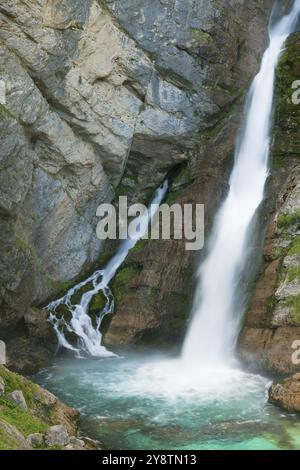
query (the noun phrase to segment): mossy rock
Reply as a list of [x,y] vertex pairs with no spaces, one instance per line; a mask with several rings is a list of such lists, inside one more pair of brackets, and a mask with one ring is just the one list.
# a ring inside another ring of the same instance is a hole
[[123,293],[127,291],[130,284],[134,276],[141,271],[141,266],[137,264],[132,264],[122,268],[118,271],[111,284],[111,289],[115,299],[116,304],[119,304],[121,302]]
[[277,221],[277,225],[280,229],[285,230],[288,228],[292,228],[290,227],[298,224],[300,228],[300,210],[298,210],[294,212],[289,214],[283,214],[279,216]]
[[274,144],[272,152],[274,167],[277,169],[285,166],[285,162],[287,157],[299,158],[300,152],[300,106],[293,103],[292,99],[293,91],[292,84],[300,78],[300,58],[299,54],[300,42],[300,33],[295,33],[288,38],[284,52],[277,67],[275,93],[276,98],[275,103],[275,120],[274,124],[275,134]]
[[212,42],[212,38],[210,33],[201,29],[195,28],[191,28],[191,30],[190,30],[193,37],[200,45],[207,45],[211,43]]
[[5,121],[12,118],[13,117],[9,110],[4,106],[1,103],[0,106],[0,122],[3,121]]
[[293,297],[291,297],[285,301],[285,304],[290,308],[291,312],[291,318],[295,324],[300,325],[300,295]]

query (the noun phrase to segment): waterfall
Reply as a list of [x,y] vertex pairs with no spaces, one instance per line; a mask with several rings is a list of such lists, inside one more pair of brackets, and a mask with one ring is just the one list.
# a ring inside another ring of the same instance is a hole
[[245,122],[240,133],[236,149],[234,166],[229,183],[230,188],[226,199],[216,215],[207,256],[199,270],[197,292],[194,303],[192,320],[183,347],[182,358],[190,363],[200,363],[206,366],[226,363],[231,359],[238,334],[242,312],[237,311],[239,281],[246,265],[248,251],[247,243],[255,213],[263,199],[265,183],[268,175],[268,160],[271,136],[272,108],[276,67],[285,41],[296,25],[300,9],[300,0],[295,0],[289,13],[274,23],[271,19],[269,30],[269,45],[263,56],[261,67],[252,84],[247,101]]
[[[99,357],[108,357],[116,355],[108,350],[102,345],[102,335],[100,329],[103,318],[114,311],[114,299],[109,284],[127,256],[129,252],[145,234],[149,223],[154,217],[158,208],[165,196],[168,188],[168,183],[166,179],[165,181],[156,191],[148,209],[142,217],[137,228],[138,236],[126,239],[120,245],[115,255],[113,256],[104,269],[97,271],[91,276],[68,291],[65,296],[51,303],[46,307],[49,312],[49,321],[53,326],[58,338],[59,345],[74,352],[79,358],[82,354]],[[96,320],[96,325],[93,325],[92,319],[89,315],[89,307],[94,296],[100,292],[102,292],[106,300],[104,308],[98,314]],[[89,284],[93,287],[83,294],[78,304],[73,305],[72,298],[76,293]],[[61,306],[65,306],[71,316],[70,320],[57,314],[57,309]],[[76,335],[78,346],[73,346],[67,338],[67,333]]]

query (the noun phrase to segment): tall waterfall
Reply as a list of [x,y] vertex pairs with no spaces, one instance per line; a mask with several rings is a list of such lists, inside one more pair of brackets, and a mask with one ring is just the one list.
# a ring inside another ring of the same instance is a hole
[[240,134],[236,150],[234,167],[231,175],[229,192],[216,217],[210,242],[208,254],[198,273],[198,289],[194,304],[192,321],[183,347],[182,358],[194,363],[196,361],[207,366],[226,362],[231,358],[236,341],[242,312],[237,311],[236,307],[239,293],[237,288],[247,260],[247,243],[255,213],[264,196],[264,188],[268,172],[268,160],[271,136],[272,108],[276,66],[286,39],[295,28],[300,9],[300,0],[295,0],[290,12],[274,24],[270,23],[269,32],[269,45],[263,56],[261,67],[252,84],[247,101],[245,122]]
[[[47,308],[49,312],[49,320],[52,324],[57,335],[60,346],[73,351],[79,356],[82,354],[100,357],[105,357],[114,356],[114,354],[106,349],[102,344],[102,335],[100,329],[103,318],[108,314],[113,313],[114,307],[114,299],[109,284],[127,256],[129,252],[143,236],[147,230],[148,224],[153,218],[158,208],[165,196],[168,188],[168,181],[166,180],[156,191],[148,209],[145,213],[139,220],[140,222],[138,228],[139,236],[134,237],[130,237],[121,243],[117,252],[108,263],[104,269],[96,271],[94,274],[68,291],[65,296],[49,304]],[[92,319],[89,315],[89,307],[94,296],[100,292],[102,292],[106,300],[105,306],[98,314],[96,320],[96,325],[93,325]],[[91,283],[92,288],[83,294],[79,303],[74,305],[71,300],[74,294]],[[66,307],[71,317],[70,320],[57,314],[57,309],[63,305]],[[76,347],[68,341],[68,334],[74,334],[77,338],[78,346]]]

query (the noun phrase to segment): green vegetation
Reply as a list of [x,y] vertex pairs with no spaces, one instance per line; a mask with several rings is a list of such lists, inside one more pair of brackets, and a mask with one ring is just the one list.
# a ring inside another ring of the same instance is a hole
[[112,282],[111,287],[116,303],[119,303],[121,300],[123,292],[127,289],[129,284],[132,279],[141,269],[139,265],[137,264],[134,264],[127,266],[119,270],[116,275]]
[[278,221],[277,219],[277,224],[280,229],[286,229],[290,226],[295,224],[298,223],[300,224],[300,210],[298,210],[291,214],[286,214],[279,216]]
[[276,73],[276,112],[274,125],[275,135],[275,143],[272,154],[273,156],[273,164],[276,170],[285,167],[287,158],[299,158],[300,148],[300,135],[299,131],[300,125],[300,107],[292,103],[292,95],[293,91],[292,86],[293,82],[299,79],[300,73],[300,60],[298,52],[300,43],[300,33],[295,33],[288,39],[285,50],[279,62]]
[[2,105],[0,103],[0,121],[3,120],[5,120],[12,117],[12,116],[9,110]]
[[146,239],[140,239],[136,244],[131,250],[131,253],[134,253],[139,251],[143,249],[145,246],[148,240]]
[[300,295],[297,295],[299,296],[291,297],[285,301],[285,304],[291,308],[291,317],[292,319],[295,323],[300,324]]
[[0,365],[0,375],[5,383],[5,392],[10,393],[15,390],[22,390],[23,394],[29,408],[35,408],[35,403],[34,396],[38,393],[39,387],[35,384],[30,382],[26,379],[18,374],[12,372]]
[[296,236],[298,237],[294,237],[294,238],[290,247],[289,246],[288,254],[291,255],[299,254],[300,256],[300,236]]
[[180,197],[183,192],[185,188],[191,184],[193,180],[193,176],[191,168],[189,164],[184,164],[180,170],[174,177],[171,184],[166,200],[166,204],[172,205]]
[[195,28],[191,28],[191,32],[194,39],[198,41],[200,43],[205,45],[211,42],[212,40],[212,38],[209,32],[205,31],[202,29]]
[[13,403],[6,399],[1,397],[0,400],[0,419],[2,419],[8,423],[14,426],[25,436],[34,433],[46,433],[48,426],[40,420],[32,415],[28,412],[23,411]]
[[[3,421],[8,424],[15,427],[25,437],[33,433],[45,433],[49,426],[34,414],[38,409],[38,402],[36,397],[38,396],[39,388],[36,384],[32,383],[23,377],[10,371],[3,366],[0,366],[0,377],[4,380],[5,386],[5,396],[0,397],[0,422]],[[14,449],[18,448],[18,441],[6,431],[5,428],[0,426],[0,450]],[[14,390],[21,390],[28,406],[28,412],[22,410],[15,404],[7,399],[6,396]]]
[[0,451],[5,450],[15,450],[18,448],[18,444],[16,440],[11,436],[7,434],[4,430],[0,428]]

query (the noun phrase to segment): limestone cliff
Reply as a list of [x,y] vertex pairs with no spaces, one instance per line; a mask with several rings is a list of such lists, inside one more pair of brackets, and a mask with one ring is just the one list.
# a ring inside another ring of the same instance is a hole
[[[172,169],[178,168],[170,196],[172,200],[207,202],[207,219],[226,189],[226,177],[242,104],[250,81],[258,66],[266,41],[266,28],[272,0],[229,1],[143,0],[26,0],[0,0],[0,79],[6,89],[6,101],[0,107],[0,321],[1,337],[7,341],[10,361],[19,367],[41,364],[49,349],[50,330],[40,309],[50,298],[54,298],[95,266],[103,249],[95,234],[95,210],[100,203],[113,200],[116,194],[127,194],[132,200],[147,201],[154,189]],[[122,270],[116,278],[117,311],[106,338],[109,344],[134,342],[146,336],[150,339],[160,327],[164,338],[177,336],[188,299],[186,287],[192,277],[193,256],[185,256],[182,244],[175,243],[146,244],[128,260],[131,270],[126,289],[122,288]],[[174,318],[175,325],[165,323]]]
[[[234,145],[241,118],[241,112],[249,85],[259,65],[267,38],[267,24],[272,2],[209,2],[213,8],[204,9],[204,2],[195,2],[192,12],[182,24],[177,18],[185,9],[182,3],[171,15],[165,15],[163,5],[169,2],[153,2],[156,7],[138,9],[137,17],[144,15],[145,20],[134,24],[132,11],[120,6],[124,2],[114,2],[114,9],[123,25],[152,53],[160,36],[169,38],[171,31],[177,48],[189,53],[190,58],[201,74],[196,77],[194,86],[200,97],[200,111],[208,101],[213,112],[206,108],[195,136],[189,143],[191,147],[190,156],[186,164],[181,166],[174,177],[168,199],[169,203],[205,203],[206,217],[206,241],[208,237],[210,222],[218,204],[226,193],[229,172],[232,166]],[[187,252],[183,240],[140,242],[127,259],[112,284],[117,306],[116,314],[107,320],[105,342],[110,348],[132,344],[170,345],[180,346],[189,314],[193,293],[195,263],[199,261],[199,253]],[[163,65],[172,53],[164,46],[159,52],[158,63]],[[192,31],[193,41],[186,41],[184,48],[182,39],[187,31]],[[154,45],[147,40],[148,34],[154,34],[155,41]],[[170,31],[174,20],[178,22],[177,30]],[[161,26],[161,20],[154,22],[154,17],[164,19]],[[172,69],[178,62],[171,62]],[[148,2],[134,2],[143,5]]]

